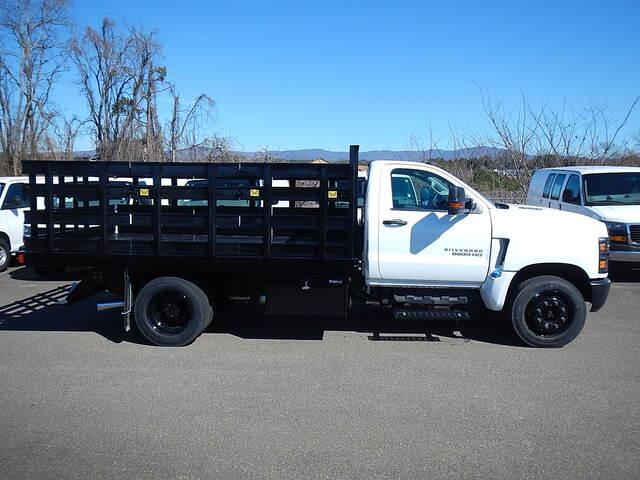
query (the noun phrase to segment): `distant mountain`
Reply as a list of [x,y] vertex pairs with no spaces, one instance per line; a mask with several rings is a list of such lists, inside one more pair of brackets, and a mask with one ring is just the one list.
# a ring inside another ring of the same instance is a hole
[[[359,156],[360,160],[372,161],[375,160],[391,160],[422,161],[430,159],[437,159],[452,160],[458,158],[464,159],[481,157],[485,156],[494,157],[499,156],[504,150],[491,147],[477,147],[457,150],[449,150],[435,149],[424,151],[392,150],[382,150],[360,151]],[[304,149],[300,150],[269,151],[270,155],[274,158],[290,161],[311,161],[320,158],[330,162],[348,160],[349,155],[347,151],[342,152],[332,151],[321,149]],[[235,152],[241,155],[251,158],[261,154],[258,152]]]
[[[423,161],[431,159],[440,159],[447,160],[486,157],[496,157],[502,154],[504,150],[497,148],[481,146],[482,147],[467,148],[456,150],[435,149],[423,151],[397,150],[382,150],[360,151],[359,158],[366,161],[381,160]],[[298,150],[269,151],[269,155],[275,160],[296,161],[312,161],[318,159],[323,159],[329,162],[347,161],[349,156],[348,151],[331,151],[323,149],[302,149]],[[76,158],[92,158],[95,154],[94,150],[73,152]],[[246,152],[236,151],[235,154],[251,159],[265,154],[262,152]],[[201,147],[197,154],[206,157],[209,152]],[[188,155],[185,150],[178,153],[178,158],[184,158]]]

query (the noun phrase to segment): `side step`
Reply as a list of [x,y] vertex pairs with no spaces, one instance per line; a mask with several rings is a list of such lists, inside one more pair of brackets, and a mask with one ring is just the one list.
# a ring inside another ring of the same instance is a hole
[[435,310],[406,310],[394,309],[394,319],[399,320],[470,320],[471,317],[468,311]]
[[468,303],[468,298],[465,296],[440,296],[418,295],[396,295],[394,297],[394,301],[399,304],[422,305],[460,305]]

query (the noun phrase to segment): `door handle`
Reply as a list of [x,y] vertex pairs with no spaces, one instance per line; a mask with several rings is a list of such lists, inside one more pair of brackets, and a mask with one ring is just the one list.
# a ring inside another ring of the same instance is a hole
[[385,220],[383,221],[383,225],[388,226],[403,226],[407,224],[407,221],[405,221],[401,219],[393,219],[389,220]]

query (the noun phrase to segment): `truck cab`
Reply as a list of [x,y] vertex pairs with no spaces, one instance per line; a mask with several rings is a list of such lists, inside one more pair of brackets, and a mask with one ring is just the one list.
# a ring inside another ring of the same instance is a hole
[[29,200],[26,191],[26,187],[28,183],[28,178],[24,177],[0,177],[0,273],[8,268],[11,258],[11,254],[15,254],[23,245],[24,211],[29,208]]
[[[603,223],[577,214],[533,206],[497,205],[447,172],[433,165],[391,161],[379,161],[371,163],[365,206],[365,244],[363,258],[365,280],[370,290],[378,290],[387,302],[406,307],[402,314],[415,317],[417,305],[432,306],[434,302],[451,307],[462,297],[469,298],[477,291],[484,307],[493,311],[511,310],[515,329],[528,344],[539,346],[555,343],[563,329],[568,339],[571,334],[563,319],[570,320],[560,312],[576,311],[585,298],[592,302],[592,311],[601,307],[608,290],[607,267],[608,233]],[[463,191],[463,198],[451,199],[450,192]],[[458,204],[452,209],[452,199]]]

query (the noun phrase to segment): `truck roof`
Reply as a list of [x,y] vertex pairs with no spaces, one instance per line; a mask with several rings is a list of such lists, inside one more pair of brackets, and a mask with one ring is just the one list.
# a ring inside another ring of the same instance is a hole
[[610,173],[624,173],[628,172],[633,173],[640,173],[640,167],[620,166],[604,166],[576,166],[558,167],[541,169],[540,171],[566,171],[575,172],[583,174]]

